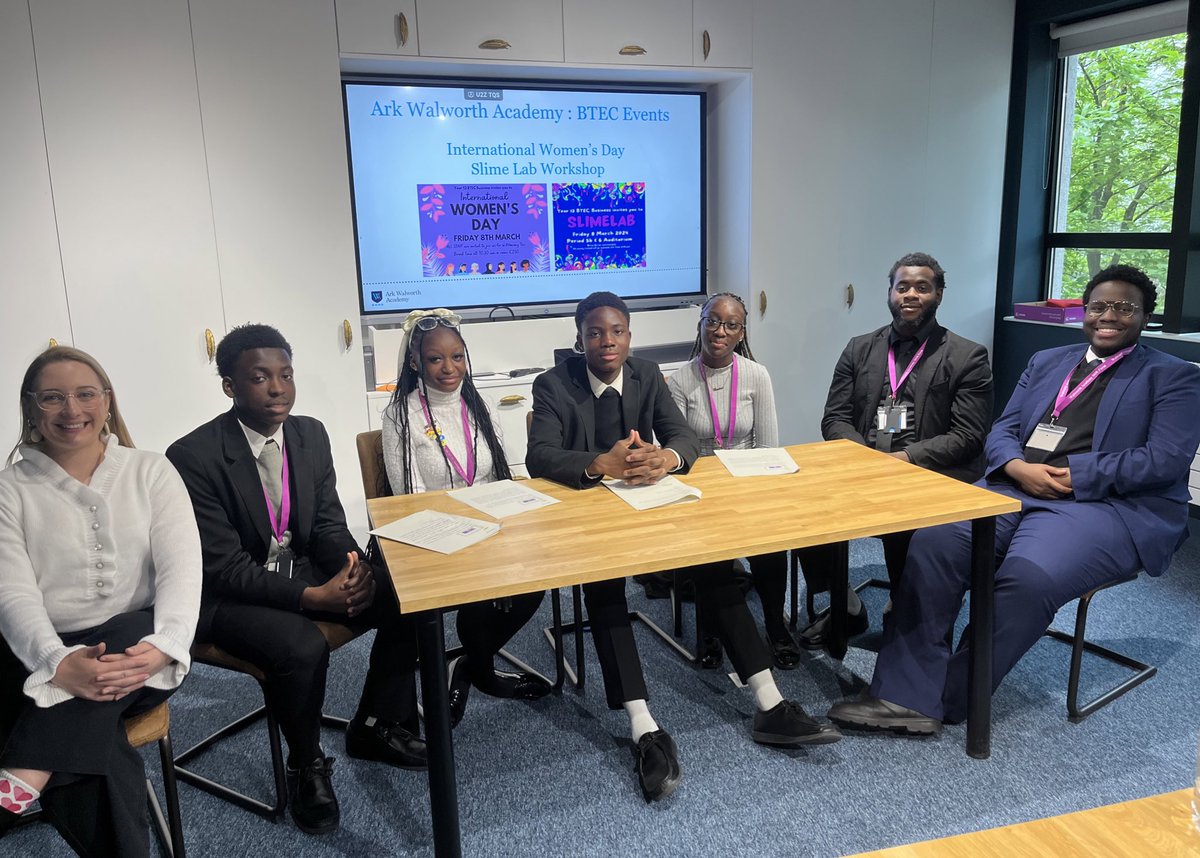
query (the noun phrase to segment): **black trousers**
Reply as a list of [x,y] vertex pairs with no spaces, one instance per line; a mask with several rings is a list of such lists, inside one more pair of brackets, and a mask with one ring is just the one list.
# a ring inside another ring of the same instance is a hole
[[[631,623],[625,589],[625,578],[582,585],[584,598],[605,686],[606,700],[610,709],[619,709],[625,701],[649,698]],[[771,666],[770,655],[758,633],[744,597],[734,578],[731,561],[694,567],[687,571],[694,579],[698,609],[713,618],[709,628],[720,636],[742,681]]]
[[[823,592],[829,589],[828,570],[833,566],[837,543],[825,545],[793,550],[800,562],[807,586],[810,592]],[[881,536],[888,575],[893,591],[897,588],[903,572],[909,546],[915,531],[902,531]]]
[[784,610],[788,568],[786,551],[780,551],[748,558],[755,589],[758,594],[763,609],[764,623],[769,636],[775,638],[786,636],[787,632]]
[[253,665],[265,674],[264,696],[289,747],[288,764],[293,767],[305,765],[320,755],[320,718],[324,702],[329,655],[328,644],[314,621],[334,621],[362,630],[377,629],[357,714],[361,717],[372,716],[400,724],[415,733],[418,729],[414,672],[417,664],[415,633],[411,618],[401,615],[387,576],[376,569],[376,597],[368,610],[354,618],[337,615],[292,612],[271,607],[224,601],[215,606],[204,640]]
[[544,597],[544,592],[513,596],[504,602],[506,607],[499,607],[493,602],[481,602],[464,605],[458,609],[457,620],[458,637],[466,652],[468,672],[475,684],[486,683],[494,670],[494,657],[531,618],[537,611]]
[[723,561],[688,568],[682,573],[694,580],[698,621],[708,634],[715,634],[720,638],[741,681],[745,683],[748,678],[773,666],[770,653],[758,631],[744,595],[735,580],[732,561]]
[[[118,701],[100,702],[74,698],[44,709],[36,706],[21,690],[29,674],[5,642],[0,653],[0,739],[4,743],[0,758],[0,767],[33,769],[54,772],[39,800],[46,817],[78,855],[94,858],[140,858],[149,854],[144,767],[140,755],[128,743],[123,719],[153,709],[174,692],[144,687]],[[114,616],[96,628],[59,635],[66,646],[105,644],[107,652],[121,652],[153,632],[153,612],[148,609]]]

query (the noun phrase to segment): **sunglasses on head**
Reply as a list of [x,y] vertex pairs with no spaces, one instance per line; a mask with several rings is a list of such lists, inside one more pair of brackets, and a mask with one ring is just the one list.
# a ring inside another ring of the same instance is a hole
[[439,325],[456,329],[460,326],[462,320],[460,315],[454,313],[444,316],[436,316],[432,315],[424,316],[416,320],[415,327],[420,330],[427,332],[433,330]]

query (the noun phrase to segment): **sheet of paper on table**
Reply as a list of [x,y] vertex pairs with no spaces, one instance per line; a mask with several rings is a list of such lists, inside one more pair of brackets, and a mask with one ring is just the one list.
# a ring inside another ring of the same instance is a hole
[[669,474],[654,484],[631,485],[624,481],[605,481],[603,485],[635,509],[646,510],[678,502],[698,500],[701,496],[701,491],[680,481]]
[[754,448],[737,450],[716,450],[715,454],[732,476],[737,477],[790,474],[798,471],[798,466],[784,448]]
[[429,510],[423,510],[370,531],[373,535],[445,554],[450,554],[479,542],[499,532],[500,524]]
[[482,512],[498,519],[507,517],[557,503],[559,500],[512,480],[495,481],[448,492],[449,496]]

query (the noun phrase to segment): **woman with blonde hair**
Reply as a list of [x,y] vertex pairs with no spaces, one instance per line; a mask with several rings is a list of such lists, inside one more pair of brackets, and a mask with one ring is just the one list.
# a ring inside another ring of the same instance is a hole
[[0,834],[10,828],[28,806],[39,799],[46,816],[78,854],[90,856],[141,856],[149,853],[141,757],[128,745],[122,719],[160,705],[179,685],[190,667],[189,651],[198,615],[201,583],[200,543],[190,501],[179,475],[162,455],[134,449],[108,376],[93,357],[77,349],[56,346],[40,354],[27,368],[20,390],[21,436],[0,477],[0,738]]

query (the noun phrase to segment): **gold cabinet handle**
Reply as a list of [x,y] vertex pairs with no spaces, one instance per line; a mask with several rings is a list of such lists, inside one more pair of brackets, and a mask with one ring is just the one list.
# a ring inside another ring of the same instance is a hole
[[623,47],[619,50],[619,54],[623,56],[637,56],[644,55],[648,52],[642,46],[630,44]]
[[499,399],[499,405],[515,405],[525,401],[526,397],[520,394],[510,394]]
[[58,347],[59,343],[56,338],[50,337],[48,343],[48,348],[54,348]]
[[343,337],[347,351],[351,348],[353,341],[353,328],[348,320],[343,320]]
[[711,46],[711,41],[709,31],[703,30],[702,37],[703,57],[706,62],[709,57]]
[[854,288],[853,284],[848,284],[846,288],[846,304],[848,308],[852,308],[854,302],[855,296]]
[[759,307],[760,317],[764,317],[767,309],[768,301],[766,292],[764,291],[760,291],[759,300]]
[[395,16],[395,27],[397,47],[402,47],[406,46],[409,36],[409,27],[406,16],[402,11]]
[[511,47],[510,43],[502,39],[496,38],[494,39],[488,39],[480,43],[478,47],[482,50],[503,50]]
[[207,356],[209,363],[212,363],[215,357],[216,347],[215,338],[212,329],[206,328],[204,333]]

